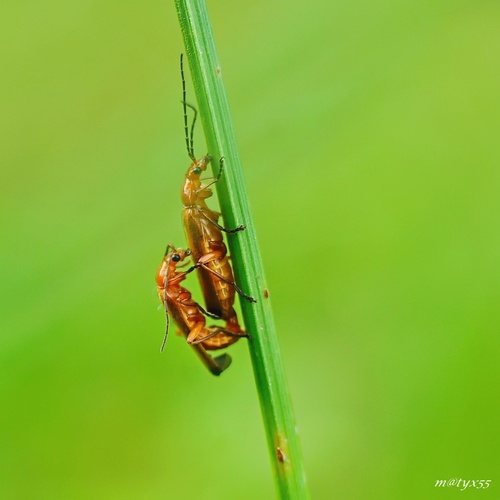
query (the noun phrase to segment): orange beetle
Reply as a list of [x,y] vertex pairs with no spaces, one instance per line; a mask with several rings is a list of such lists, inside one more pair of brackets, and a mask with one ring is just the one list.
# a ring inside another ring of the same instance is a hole
[[189,250],[177,249],[168,244],[165,256],[156,274],[156,279],[158,295],[165,308],[166,314],[166,328],[161,350],[164,348],[168,334],[170,317],[171,316],[189,343],[212,373],[218,375],[229,366],[231,359],[229,355],[225,354],[214,359],[205,351],[221,349],[237,341],[240,337],[245,336],[244,332],[238,332],[231,329],[218,326],[207,326],[205,315],[216,317],[203,309],[198,303],[193,300],[190,292],[180,284],[197,266],[193,266],[183,272],[177,269],[190,254]]
[[[227,254],[227,249],[223,239],[222,232],[233,233],[243,230],[245,226],[241,225],[234,229],[226,229],[218,223],[221,213],[211,210],[207,205],[205,200],[213,195],[210,186],[217,182],[222,174],[224,163],[221,157],[220,162],[220,167],[217,177],[207,184],[202,184],[201,176],[212,159],[208,154],[197,161],[194,154],[193,135],[197,112],[194,107],[186,103],[186,88],[181,53],[181,70],[183,90],[184,122],[186,145],[187,151],[192,163],[186,173],[181,192],[181,198],[183,205],[182,219],[187,241],[196,267],[204,298],[207,311],[223,319],[227,322],[226,328],[236,334],[245,334],[239,324],[234,308],[235,292],[250,302],[256,302],[255,299],[244,293],[235,283],[232,269]],[[195,112],[190,132],[189,131],[187,113],[188,106]]]

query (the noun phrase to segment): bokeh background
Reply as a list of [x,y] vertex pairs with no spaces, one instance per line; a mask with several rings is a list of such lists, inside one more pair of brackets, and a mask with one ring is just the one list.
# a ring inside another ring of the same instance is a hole
[[[500,6],[494,1],[275,1],[233,2],[227,0],[208,3],[235,126],[300,434],[311,494],[314,499],[399,499],[458,498],[460,487],[435,488],[437,479],[491,480],[489,491],[467,489],[467,498],[500,498],[499,449],[500,145]],[[154,275],[167,242],[185,245],[180,219],[179,191],[188,160],[184,149],[178,56],[183,49],[173,2],[63,1],[3,1],[0,20],[1,185],[0,490],[1,499],[273,499],[275,493],[246,343],[232,347],[233,366],[219,378],[211,377],[179,336],[171,336],[165,353],[159,354],[165,320],[155,295]],[[199,127],[195,150],[206,152]]]

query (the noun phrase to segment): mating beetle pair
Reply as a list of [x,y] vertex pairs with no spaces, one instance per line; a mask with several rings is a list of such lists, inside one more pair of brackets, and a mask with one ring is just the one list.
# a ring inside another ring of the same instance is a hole
[[[165,308],[167,321],[164,339],[161,348],[163,350],[168,334],[170,316],[204,363],[213,374],[218,375],[229,366],[231,359],[227,354],[214,358],[205,351],[223,349],[248,334],[241,328],[234,308],[235,291],[251,303],[256,300],[246,294],[236,285],[221,232],[234,233],[245,229],[243,225],[233,229],[226,229],[217,222],[221,214],[212,210],[206,205],[206,199],[212,196],[211,186],[219,180],[224,168],[224,159],[220,158],[220,167],[217,177],[207,184],[202,184],[201,176],[212,159],[207,155],[196,161],[193,144],[193,136],[197,113],[194,107],[186,103],[186,87],[183,69],[182,53],[180,58],[183,94],[184,123],[187,153],[193,162],[187,171],[181,193],[183,208],[182,221],[190,250],[177,249],[171,245],[167,246],[166,253],[156,275],[158,295]],[[205,302],[205,308],[192,299],[191,293],[181,284],[192,271],[197,272]],[[206,317],[224,320],[225,326],[207,326]],[[194,112],[193,121],[189,132],[187,112],[189,106]],[[194,265],[183,271],[178,268],[189,264],[187,259],[191,255]]]

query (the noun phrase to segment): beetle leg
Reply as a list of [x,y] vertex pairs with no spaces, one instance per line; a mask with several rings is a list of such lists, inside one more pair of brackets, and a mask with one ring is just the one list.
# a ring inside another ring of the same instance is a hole
[[214,319],[220,319],[222,318],[218,315],[211,312],[207,310],[199,304],[197,303],[195,303],[196,306],[203,315],[204,313],[204,315]]
[[215,221],[205,214],[203,209],[200,206],[196,207],[199,213],[208,221],[214,225],[219,228],[219,230],[223,231],[229,234],[232,234],[243,230],[247,227],[243,224],[233,229],[229,229],[225,228],[222,226],[216,221]]
[[256,299],[248,295],[239,288],[234,281],[229,280],[216,271],[210,268],[204,263],[200,263],[200,266],[218,277],[218,278],[234,287],[235,290],[239,295],[245,299],[250,302],[256,303],[257,301]]
[[219,161],[219,171],[217,175],[212,181],[205,185],[201,186],[200,190],[202,190],[206,189],[212,185],[218,182],[222,174],[224,166],[224,157],[221,157]]
[[205,325],[201,322],[196,324],[194,328],[192,329],[187,337],[187,343],[190,344],[195,344],[197,340],[198,335],[200,334],[203,329]]
[[237,337],[239,338],[244,337],[248,338],[248,335],[244,332],[238,334],[230,331],[223,328],[219,328],[217,327],[212,330],[209,334],[204,337],[200,338],[196,338],[195,340],[189,341],[189,337],[188,339],[188,343],[192,344],[190,345],[195,345],[203,342],[211,338],[220,333],[222,333],[228,336],[233,337]]

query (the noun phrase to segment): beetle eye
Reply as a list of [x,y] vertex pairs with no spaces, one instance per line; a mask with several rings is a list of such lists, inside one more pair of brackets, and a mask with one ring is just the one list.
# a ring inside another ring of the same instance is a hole
[[175,254],[172,256],[172,260],[175,262],[179,262],[181,259],[179,254]]
[[201,172],[201,168],[199,167],[194,167],[193,169],[193,173],[196,174],[200,174]]

